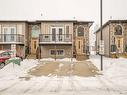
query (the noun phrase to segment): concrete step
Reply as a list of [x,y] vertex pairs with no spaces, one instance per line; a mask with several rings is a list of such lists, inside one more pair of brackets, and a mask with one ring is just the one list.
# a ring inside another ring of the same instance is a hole
[[28,54],[26,58],[29,59],[36,59],[36,55],[34,54],[29,54],[29,56]]
[[76,59],[79,61],[81,61],[85,60],[89,58],[87,55],[76,55]]

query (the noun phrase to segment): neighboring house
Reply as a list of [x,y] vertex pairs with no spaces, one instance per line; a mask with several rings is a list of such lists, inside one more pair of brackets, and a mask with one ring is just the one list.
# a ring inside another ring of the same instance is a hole
[[17,55],[22,55],[25,57],[26,54],[35,54],[39,56],[41,58],[50,58],[48,57],[55,58],[69,58],[76,57],[78,60],[78,58],[85,59],[88,57],[89,51],[89,29],[93,22],[89,21],[85,21],[69,20],[43,20],[39,21],[32,21],[34,22],[26,21],[0,21],[0,45],[0,50],[15,49]]
[[15,52],[14,54],[18,56],[26,57],[25,56],[25,49],[27,45],[27,31],[28,33],[27,29],[27,25],[26,21],[0,21],[0,50],[14,50]]
[[[127,46],[127,20],[110,20],[104,24],[102,28],[102,34],[104,42],[104,55],[108,57],[113,57],[111,56],[115,53],[117,55],[121,55],[125,53],[127,49],[126,50]],[[96,32],[96,50],[98,54],[100,46],[99,43],[101,35],[100,29],[99,28]]]

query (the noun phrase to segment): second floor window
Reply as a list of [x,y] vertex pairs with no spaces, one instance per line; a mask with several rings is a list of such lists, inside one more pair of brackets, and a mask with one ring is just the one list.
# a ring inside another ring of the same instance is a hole
[[12,34],[11,37],[11,41],[14,41],[16,38],[17,37],[13,34],[16,34],[15,28],[10,28],[11,34]]
[[79,28],[78,26],[77,32],[77,36],[82,37],[84,36],[84,28],[80,26]]
[[122,35],[122,27],[119,25],[118,24],[115,28],[115,33],[113,34],[118,35]]
[[34,38],[40,37],[39,36],[40,32],[40,28],[39,25],[33,25],[32,28],[31,32],[32,32],[31,36]]
[[66,38],[69,38],[69,26],[66,26]]

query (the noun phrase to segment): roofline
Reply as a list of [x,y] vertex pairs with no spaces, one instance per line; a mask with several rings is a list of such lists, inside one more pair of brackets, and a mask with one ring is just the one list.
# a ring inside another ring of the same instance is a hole
[[38,22],[76,22],[78,20],[35,20]]
[[23,22],[32,24],[32,23],[36,24],[35,23],[48,22],[67,22],[80,23],[91,23],[90,27],[94,22],[95,21],[85,21],[71,20],[36,20],[32,21],[24,20],[0,20],[0,22]]
[[26,20],[0,20],[0,22],[29,22]]
[[72,22],[79,23],[77,22],[81,23],[79,22],[84,23],[93,23],[95,21],[84,21],[72,20],[36,20],[39,22]]
[[[111,23],[118,23],[122,22],[123,23],[127,23],[127,20],[108,20],[102,27],[102,31],[103,29],[104,28]],[[96,31],[94,32],[97,33],[99,32],[101,28],[100,28]]]

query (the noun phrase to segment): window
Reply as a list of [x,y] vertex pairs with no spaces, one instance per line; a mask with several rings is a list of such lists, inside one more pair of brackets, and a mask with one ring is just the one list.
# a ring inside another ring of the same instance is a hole
[[62,32],[62,28],[59,28],[59,35],[58,33],[59,37],[58,35],[59,40],[57,41],[62,41],[63,39],[62,35],[63,37]]
[[116,52],[117,47],[115,46],[117,45],[111,45],[111,52]]
[[122,27],[119,25],[118,24],[115,28],[115,33],[113,34],[118,35],[122,35]]
[[5,52],[0,55],[3,57],[9,57],[11,55],[7,52]]
[[114,38],[114,45],[115,43],[115,36]]
[[33,25],[32,28],[31,33],[32,31],[32,37],[36,38],[39,37],[40,32],[40,28],[39,25]]
[[80,26],[81,27],[78,27],[77,33],[78,31],[77,36],[84,36],[84,28]]
[[34,41],[34,49],[36,49],[36,41]]
[[50,38],[48,37],[50,36],[45,36],[46,39]]
[[66,26],[66,38],[69,38],[69,26]]
[[52,41],[56,41],[56,29],[54,28],[52,28]]
[[11,34],[15,34],[15,29],[13,28],[11,28]]
[[8,28],[4,28],[4,34],[6,34],[8,30]]
[[53,55],[57,54],[56,53],[56,51],[55,50],[51,50],[50,54]]
[[57,50],[54,49],[52,50],[50,50],[50,55],[52,55],[63,56],[64,54],[64,50],[60,49],[55,49]]
[[118,48],[120,48],[120,40],[118,40]]
[[63,55],[64,53],[64,51],[62,50],[57,50],[57,55]]
[[80,48],[80,42],[79,40],[78,44],[79,50]]
[[15,29],[13,28],[11,28],[11,41],[15,41],[14,40]]

